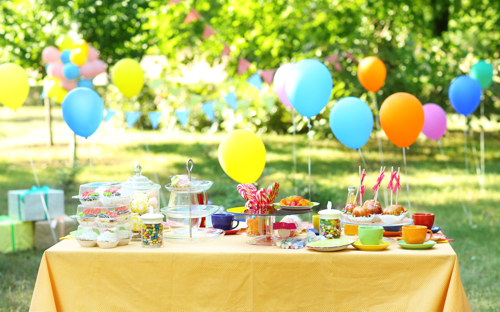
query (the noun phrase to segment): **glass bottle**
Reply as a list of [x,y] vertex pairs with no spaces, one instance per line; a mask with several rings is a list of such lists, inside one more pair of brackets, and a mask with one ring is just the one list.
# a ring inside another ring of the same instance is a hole
[[346,205],[349,204],[355,204],[356,188],[353,186],[349,186],[348,189],[348,193],[347,198]]

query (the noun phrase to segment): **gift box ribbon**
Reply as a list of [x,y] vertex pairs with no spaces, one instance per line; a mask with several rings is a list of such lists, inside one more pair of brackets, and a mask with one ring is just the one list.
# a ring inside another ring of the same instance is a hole
[[[18,214],[19,220],[22,220],[21,215],[21,202],[25,203],[25,196],[33,194],[40,193],[44,194],[45,204],[48,211],[48,191],[51,190],[49,186],[45,186],[41,187],[33,186],[32,188],[22,193],[18,194]],[[48,219],[47,212],[45,212],[45,219]]]
[[15,252],[15,237],[14,224],[11,219],[7,216],[5,215],[1,215],[0,218],[0,222],[2,222],[10,224],[11,228],[11,239],[13,252]]

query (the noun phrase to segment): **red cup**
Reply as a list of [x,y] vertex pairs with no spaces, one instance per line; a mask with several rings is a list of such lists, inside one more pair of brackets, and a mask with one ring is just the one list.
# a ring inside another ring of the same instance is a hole
[[414,213],[412,216],[414,224],[415,225],[420,225],[425,226],[430,230],[432,227],[434,223],[435,215],[432,213]]

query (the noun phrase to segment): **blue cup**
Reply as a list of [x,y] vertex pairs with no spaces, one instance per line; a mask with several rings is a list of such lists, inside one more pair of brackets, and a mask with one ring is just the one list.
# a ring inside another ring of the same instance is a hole
[[[236,228],[239,224],[240,221],[234,219],[234,215],[233,214],[225,213],[220,213],[218,214],[214,214],[211,216],[212,220],[212,224],[214,228],[225,230],[232,230]],[[235,226],[233,226],[233,221],[237,222]]]

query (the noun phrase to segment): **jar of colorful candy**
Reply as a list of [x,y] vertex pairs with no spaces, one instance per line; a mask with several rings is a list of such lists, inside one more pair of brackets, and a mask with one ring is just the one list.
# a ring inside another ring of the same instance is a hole
[[323,236],[328,239],[335,239],[340,238],[341,232],[341,222],[342,212],[338,210],[329,209],[319,211],[320,218],[319,223],[319,235]]
[[149,213],[142,215],[141,235],[142,243],[142,247],[147,248],[159,248],[163,247],[163,215],[155,213]]
[[246,232],[247,236],[251,236],[252,237],[257,236],[261,236],[266,235],[267,231],[266,230],[266,218],[268,217],[258,216],[247,216],[246,219],[247,225]]

